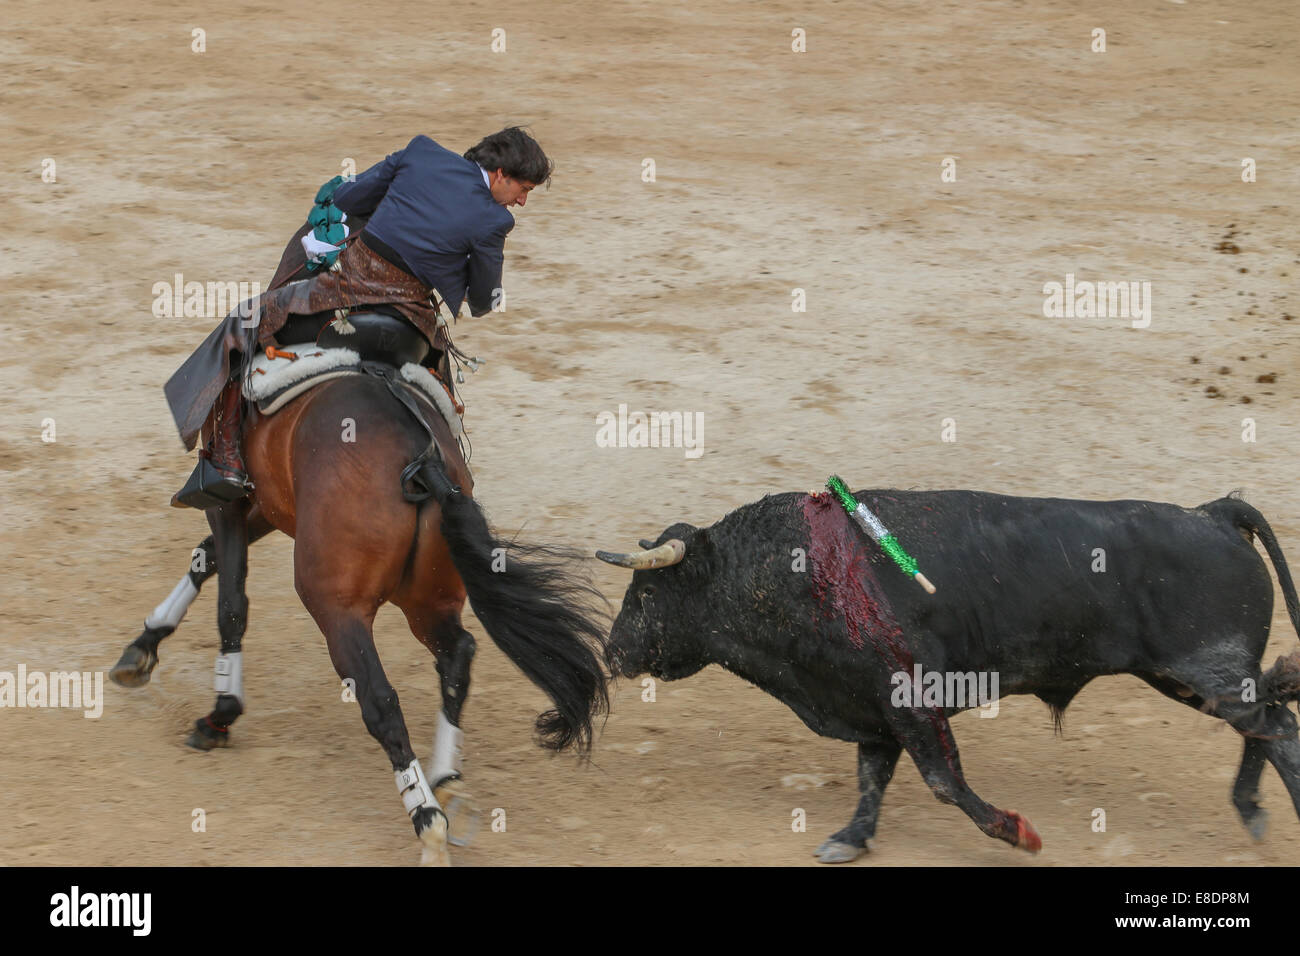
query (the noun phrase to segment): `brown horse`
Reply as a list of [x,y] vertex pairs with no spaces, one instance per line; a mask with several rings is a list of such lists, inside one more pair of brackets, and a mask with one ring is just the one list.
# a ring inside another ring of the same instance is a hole
[[[609,708],[602,662],[606,633],[591,600],[599,593],[570,568],[570,552],[498,540],[471,496],[471,476],[447,423],[426,404],[425,424],[433,432],[438,453],[416,470],[406,468],[430,446],[429,436],[382,378],[360,375],[326,381],[268,417],[251,414],[243,429],[245,456],[256,489],[254,496],[206,511],[213,534],[195,550],[190,572],[146,620],[144,632],[127,649],[109,676],[123,686],[143,686],[157,662],[157,644],[174,630],[205,579],[219,573],[218,619],[222,651],[217,664],[217,702],[212,712],[197,722],[188,744],[204,750],[227,743],[230,726],[243,710],[240,648],[248,614],[244,588],[249,543],[277,529],[294,538],[295,590],[325,636],[336,673],[354,686],[365,724],[390,758],[405,807],[424,846],[422,862],[446,864],[450,805],[452,843],[463,843],[473,814],[459,777],[460,724],[475,643],[460,621],[467,596],[484,629],[517,666],[550,697],[556,707],[536,719],[541,745],[554,749],[589,750],[595,718]],[[443,699],[431,773],[427,777],[412,750],[396,694],[380,665],[372,633],[374,616],[385,601],[401,607],[416,638],[435,655]],[[411,488],[424,489],[425,500],[413,503]]]

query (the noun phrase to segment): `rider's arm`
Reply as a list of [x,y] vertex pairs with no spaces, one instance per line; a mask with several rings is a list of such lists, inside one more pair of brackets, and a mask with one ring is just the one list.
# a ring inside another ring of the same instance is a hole
[[504,258],[504,241],[510,227],[505,227],[472,244],[468,259],[468,279],[467,298],[472,315],[477,317],[491,310],[497,290],[502,287],[502,270]]
[[389,155],[383,160],[355,177],[355,181],[341,183],[334,192],[333,204],[349,215],[369,217],[384,197],[402,161],[406,147]]

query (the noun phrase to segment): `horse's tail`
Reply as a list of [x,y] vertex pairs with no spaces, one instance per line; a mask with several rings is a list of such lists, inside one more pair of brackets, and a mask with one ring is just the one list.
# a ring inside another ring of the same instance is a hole
[[594,718],[609,710],[607,677],[601,665],[608,633],[593,602],[604,598],[575,566],[580,554],[563,549],[498,539],[492,532],[478,503],[458,489],[451,489],[436,463],[428,464],[425,471],[437,493],[442,513],[441,530],[474,612],[493,641],[556,705],[537,717],[536,726],[542,746],[559,751],[571,746],[583,754],[591,748]]

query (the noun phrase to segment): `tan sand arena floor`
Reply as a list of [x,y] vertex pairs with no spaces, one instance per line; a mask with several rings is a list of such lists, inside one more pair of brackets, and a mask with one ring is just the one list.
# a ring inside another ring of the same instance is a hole
[[[309,3],[202,5],[10,0],[0,50],[8,229],[0,237],[5,310],[0,315],[0,670],[106,670],[179,576],[206,529],[201,515],[165,507],[193,464],[177,442],[160,386],[217,320],[151,316],[154,282],[266,280],[317,189],[350,156],[361,170],[423,131],[458,151],[507,123],[526,122],[559,165],[551,188],[533,194],[506,246],[507,311],[459,323],[457,343],[489,362],[464,388],[478,496],[499,528],[574,546],[627,548],[678,519],[706,524],[766,492],[810,489],[838,471],[856,487],[973,488],[1028,495],[1159,499],[1192,506],[1240,487],[1269,518],[1292,562],[1300,562],[1298,248],[1294,232],[1298,12],[1291,1],[1036,3],[513,3],[384,4],[387,14]],[[290,539],[255,546],[245,655],[248,706],[228,751],[196,755],[181,741],[212,702],[214,584],[163,648],[152,686],[132,693],[107,684],[102,719],[67,710],[0,710],[0,864],[412,864],[419,852],[383,754],[341,694],[320,635],[293,592]],[[857,800],[852,746],[816,737],[779,703],[717,668],[659,690],[654,704],[624,681],[590,767],[540,751],[529,738],[543,700],[466,615],[480,647],[466,719],[466,773],[484,809],[504,808],[508,827],[453,853],[456,864],[812,864],[812,849],[848,821]],[[1300,826],[1271,767],[1262,788],[1274,824],[1268,842],[1253,845],[1228,803],[1241,745],[1233,731],[1124,677],[1091,684],[1068,710],[1062,739],[1035,698],[1005,700],[999,719],[955,718],[967,778],[987,801],[1026,813],[1045,841],[1036,859],[983,836],[958,809],[937,804],[905,758],[886,797],[874,852],[855,865],[1249,864],[1294,862]],[[427,756],[439,702],[431,660],[391,607],[379,615],[378,642],[420,755]],[[1066,277],[1152,283],[1152,320],[1044,318],[1042,285]],[[595,417],[619,407],[704,413],[704,451],[597,448]],[[1278,599],[1268,661],[1298,640]],[[602,564],[597,579],[616,605],[627,576]],[[1242,157],[1256,160],[1258,182],[1241,181]],[[791,832],[793,808],[807,811],[808,832]],[[1090,51],[1094,27],[1106,29],[1107,52]],[[943,158],[956,159],[956,182],[940,181]],[[506,30],[506,52],[491,52],[492,28]],[[957,442],[940,441],[943,419],[956,420]],[[806,30],[807,52],[791,52],[793,29]],[[191,52],[193,28],[205,29],[206,53]],[[206,833],[191,832],[193,809],[206,810]],[[794,288],[806,290],[807,312],[791,311]],[[1107,832],[1090,829],[1096,807],[1107,811]]]

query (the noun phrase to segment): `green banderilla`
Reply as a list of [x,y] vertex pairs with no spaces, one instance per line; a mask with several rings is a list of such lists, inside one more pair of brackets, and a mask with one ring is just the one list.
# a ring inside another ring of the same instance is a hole
[[897,540],[871,511],[862,503],[856,500],[842,479],[833,475],[826,481],[826,486],[838,500],[853,521],[871,536],[892,559],[902,571],[912,577],[930,594],[934,594],[936,590],[933,584],[919,571],[917,563],[902,547]]

